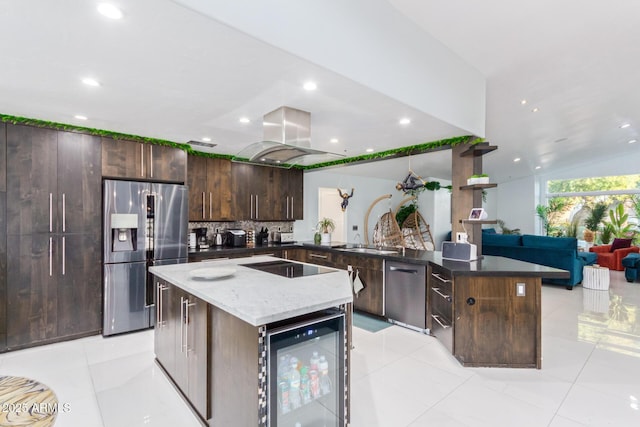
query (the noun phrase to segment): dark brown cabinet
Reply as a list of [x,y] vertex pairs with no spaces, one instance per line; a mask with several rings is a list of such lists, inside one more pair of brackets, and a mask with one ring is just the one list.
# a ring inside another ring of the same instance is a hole
[[6,350],[6,295],[7,288],[6,271],[6,187],[6,123],[0,123],[0,352]]
[[273,221],[303,219],[303,174],[301,170],[288,169],[239,163],[233,163],[231,169],[233,196],[233,209],[236,219],[249,219],[267,221]]
[[67,338],[99,333],[101,324],[101,304],[102,296],[100,263],[101,209],[100,203],[101,185],[100,165],[101,159],[100,138],[88,135],[19,125],[7,125],[7,300],[7,348],[13,349]]
[[189,188],[189,221],[214,221],[218,220],[225,221],[236,219],[232,211],[231,163],[231,161],[226,159],[210,158],[195,156],[188,156],[188,168],[187,181]]
[[[464,366],[497,366],[541,368],[541,325],[539,309],[541,301],[541,279],[533,277],[484,277],[463,276],[455,278],[455,289],[454,304],[455,308],[454,355]],[[523,291],[518,295],[519,288]]]
[[204,420],[209,419],[208,393],[209,389],[208,368],[209,341],[208,336],[208,306],[205,302],[163,280],[155,278],[156,290],[157,314],[154,343],[156,358]]
[[453,309],[453,300],[454,284],[452,275],[447,270],[435,265],[429,265],[427,271],[427,315],[426,324],[432,335],[436,337],[449,351],[453,352],[453,334],[454,330]]
[[6,123],[0,123],[0,192],[6,192],[6,166],[7,162],[6,153]]
[[350,269],[354,272],[357,272],[360,279],[365,286],[353,299],[353,307],[357,310],[379,316],[384,316],[384,281],[383,260],[382,258],[351,255],[337,255],[334,260],[336,268],[345,269]]
[[133,141],[118,140],[102,137],[102,175],[105,177],[182,183],[186,182],[187,160],[187,155],[185,151],[178,148],[158,145],[141,143]]

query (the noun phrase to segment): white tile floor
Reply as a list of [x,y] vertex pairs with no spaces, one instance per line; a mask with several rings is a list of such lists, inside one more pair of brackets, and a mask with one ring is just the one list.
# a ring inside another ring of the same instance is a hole
[[[640,284],[626,284],[622,272],[612,272],[610,291],[596,291],[577,287],[571,292],[560,286],[543,286],[543,369],[462,368],[435,339],[394,326],[374,334],[354,327],[352,402],[352,427],[395,427],[410,426],[463,427],[537,426],[560,427],[599,426],[638,427],[640,421]],[[153,361],[152,330],[105,339],[98,336],[0,355],[0,374],[22,376],[39,380],[52,388],[61,403],[69,403],[70,411],[59,414],[55,427],[201,426]]]

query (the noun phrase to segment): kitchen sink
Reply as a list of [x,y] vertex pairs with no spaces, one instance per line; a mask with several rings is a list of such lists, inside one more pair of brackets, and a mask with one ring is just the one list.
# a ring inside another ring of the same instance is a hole
[[385,255],[392,254],[396,254],[400,251],[394,250],[381,249],[357,247],[355,248],[346,248],[340,249],[340,250],[348,252],[363,253],[370,254]]

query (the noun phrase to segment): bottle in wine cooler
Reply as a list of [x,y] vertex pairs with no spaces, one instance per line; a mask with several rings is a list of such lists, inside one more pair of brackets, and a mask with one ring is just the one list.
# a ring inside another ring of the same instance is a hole
[[290,386],[289,393],[289,399],[292,411],[298,408],[301,406],[300,383],[300,373],[297,368],[298,363],[298,359],[295,357],[291,357],[291,367],[289,377],[289,382]]
[[320,356],[319,365],[318,363],[320,375],[320,389],[322,395],[328,395],[331,391],[331,382],[329,376],[329,371],[328,373],[329,366],[328,362],[324,356]]
[[279,396],[279,400],[282,412],[284,414],[288,413],[291,409],[290,398],[290,389],[289,382],[285,380],[280,381],[278,386]]
[[311,397],[310,382],[308,372],[308,366],[303,366],[300,371],[300,391],[303,404],[307,404],[312,401]]
[[288,376],[290,369],[290,363],[289,361],[290,357],[287,353],[287,355],[280,356],[280,357],[277,369],[277,374],[278,382],[285,380],[289,381],[288,380]]
[[320,383],[319,379],[318,372],[317,370],[310,370],[309,373],[309,381],[311,396],[314,399],[318,398],[321,394],[320,387]]
[[310,370],[318,370],[319,356],[317,351],[315,351],[312,353],[312,357],[310,359]]

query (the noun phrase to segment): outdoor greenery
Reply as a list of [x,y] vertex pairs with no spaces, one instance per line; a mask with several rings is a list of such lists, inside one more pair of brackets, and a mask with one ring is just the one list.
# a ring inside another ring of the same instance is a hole
[[[640,243],[640,194],[623,194],[628,190],[640,190],[640,174],[632,175],[549,181],[546,193],[553,195],[547,202],[547,206],[542,205],[536,206],[536,213],[540,217],[545,233],[551,236],[574,236],[579,238],[583,236],[585,240],[597,244],[606,244],[611,241],[613,237],[624,237],[633,238],[635,244]],[[560,196],[564,193],[571,193],[566,196]]]

